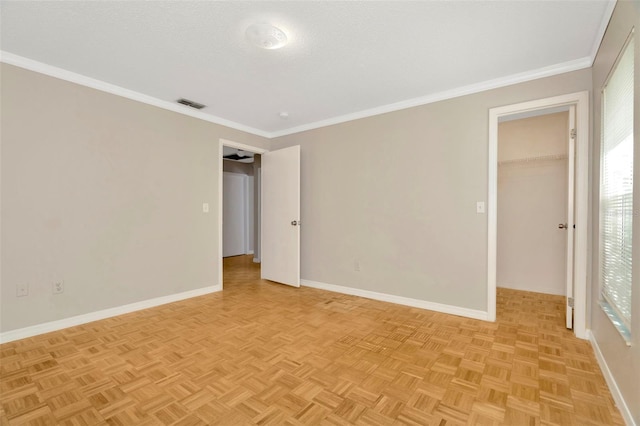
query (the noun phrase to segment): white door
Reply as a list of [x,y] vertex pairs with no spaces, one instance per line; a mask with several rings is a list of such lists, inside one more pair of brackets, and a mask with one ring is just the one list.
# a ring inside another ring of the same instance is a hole
[[297,287],[300,287],[300,146],[294,146],[289,148],[268,152],[262,155],[261,189],[261,278]]
[[246,176],[242,174],[223,172],[223,257],[242,255],[246,253],[246,193]]
[[574,192],[575,170],[575,153],[576,139],[575,134],[576,124],[575,115],[576,107],[571,105],[569,113],[569,132],[568,137],[569,141],[568,158],[568,165],[567,220],[565,228],[567,232],[566,285],[566,326],[569,330],[573,328],[573,293],[574,281],[573,277],[574,261]]

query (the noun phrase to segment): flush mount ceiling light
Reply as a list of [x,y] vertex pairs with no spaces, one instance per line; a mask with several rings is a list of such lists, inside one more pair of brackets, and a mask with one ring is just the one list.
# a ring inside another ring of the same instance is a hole
[[271,50],[280,48],[286,45],[288,40],[286,34],[280,29],[270,24],[264,23],[252,24],[247,29],[245,35],[248,41],[261,48]]

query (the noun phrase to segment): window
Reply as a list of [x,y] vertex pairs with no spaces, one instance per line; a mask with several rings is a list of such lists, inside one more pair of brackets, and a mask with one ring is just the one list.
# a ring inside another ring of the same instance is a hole
[[633,159],[634,137],[633,133],[634,75],[634,44],[633,34],[623,50],[603,90],[600,199],[600,261],[601,305],[627,342],[630,342],[632,263],[633,178]]

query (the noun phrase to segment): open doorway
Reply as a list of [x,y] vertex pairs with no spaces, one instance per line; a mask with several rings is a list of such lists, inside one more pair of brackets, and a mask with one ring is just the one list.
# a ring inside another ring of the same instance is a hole
[[[488,233],[488,287],[487,300],[489,320],[496,320],[496,295],[498,264],[497,254],[498,238],[498,215],[499,131],[500,121],[527,116],[541,115],[550,112],[559,112],[575,110],[575,120],[569,120],[569,125],[566,129],[567,151],[567,158],[575,158],[574,167],[567,161],[566,175],[575,182],[567,182],[567,193],[562,195],[567,201],[567,208],[574,208],[574,212],[567,211],[564,218],[573,217],[572,221],[561,222],[567,243],[563,265],[566,269],[565,280],[566,290],[567,320],[575,318],[573,326],[576,337],[586,338],[586,300],[588,184],[588,139],[589,135],[588,118],[588,91],[491,109],[489,116]],[[563,153],[556,153],[543,160],[555,161],[551,158],[561,157]],[[544,157],[544,154],[532,154],[533,157]],[[522,158],[526,160],[527,153],[521,153]],[[503,166],[509,160],[503,157]],[[514,164],[518,158],[513,156]],[[571,198],[574,203],[568,203]]]
[[[575,106],[537,110],[529,113],[505,116],[499,119],[498,130],[497,242],[497,270],[496,281],[498,296],[517,295],[525,296],[524,292],[544,293],[547,304],[564,305],[565,298],[573,298],[573,274],[574,174],[573,124],[575,120]],[[573,328],[572,306],[567,305],[565,313],[566,328]]]
[[300,287],[300,146],[296,145],[271,151],[222,139],[219,139],[219,198],[218,202],[219,268],[218,279],[224,289],[223,264],[223,156],[225,147],[243,150],[243,154],[248,152],[261,155],[261,163],[255,180],[259,187],[255,192],[258,196],[255,205],[258,218],[256,222],[254,245],[260,265],[260,279],[267,280],[295,287]]
[[223,257],[227,257],[243,255],[255,255],[259,262],[259,250],[256,250],[256,243],[259,239],[256,226],[259,219],[259,201],[256,197],[259,193],[256,177],[260,175],[260,155],[224,146],[223,151],[223,171],[222,175],[223,189]]
[[528,117],[508,116],[499,121],[498,137],[497,248],[497,287],[541,293],[566,296],[567,251],[568,247],[567,234],[574,221],[569,215],[569,191],[569,163],[575,159],[569,157],[569,121],[570,107],[564,107],[562,111],[540,110]]
[[242,276],[244,268],[250,273],[254,273],[260,262],[260,212],[261,208],[260,189],[260,180],[261,168],[260,157],[267,150],[226,140],[220,138],[219,145],[219,218],[219,249],[220,257],[218,266],[219,270],[219,281],[224,289],[224,268],[231,269],[235,275]]

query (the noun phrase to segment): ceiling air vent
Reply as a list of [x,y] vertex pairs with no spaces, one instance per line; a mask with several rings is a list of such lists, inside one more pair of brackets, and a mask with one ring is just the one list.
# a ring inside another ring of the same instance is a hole
[[186,99],[182,98],[177,100],[178,103],[197,109],[201,109],[205,108],[205,105]]

